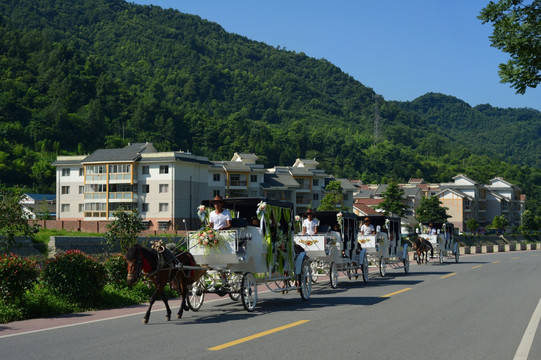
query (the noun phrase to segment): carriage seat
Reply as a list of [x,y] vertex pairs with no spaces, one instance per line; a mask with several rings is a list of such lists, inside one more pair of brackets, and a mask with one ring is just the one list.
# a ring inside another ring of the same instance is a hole
[[242,227],[246,227],[248,226],[248,222],[246,218],[235,218],[231,219],[231,227],[235,227],[237,228]]

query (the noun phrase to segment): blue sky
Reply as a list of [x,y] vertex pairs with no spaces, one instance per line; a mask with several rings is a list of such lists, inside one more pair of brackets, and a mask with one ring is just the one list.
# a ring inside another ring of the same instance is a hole
[[465,101],[473,106],[488,103],[496,107],[528,107],[541,110],[541,89],[528,89],[525,95],[519,95],[507,84],[502,84],[497,73],[499,63],[506,62],[509,56],[490,46],[488,37],[492,32],[492,26],[478,21],[477,16],[488,1],[464,0],[445,1],[435,0],[342,0],[334,1],[312,0],[276,0],[270,1],[248,0],[137,0],[133,3],[171,8],[220,24],[228,32],[239,34],[251,39],[329,61],[388,100],[410,101],[428,92],[438,92],[454,96]]

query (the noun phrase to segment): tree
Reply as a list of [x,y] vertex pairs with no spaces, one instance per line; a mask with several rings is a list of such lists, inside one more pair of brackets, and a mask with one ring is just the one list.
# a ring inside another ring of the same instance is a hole
[[119,248],[126,253],[129,247],[137,243],[137,238],[139,234],[143,229],[143,225],[137,209],[136,209],[131,212],[120,209],[115,211],[113,215],[115,219],[107,225],[108,230],[104,235],[106,244],[112,249]]
[[541,14],[541,1],[533,0],[530,5],[523,4],[525,0],[501,0],[496,2],[492,1],[483,9],[478,17],[483,23],[493,23],[493,33],[490,37],[491,45],[509,54],[511,59],[506,63],[499,65],[499,74],[502,83],[510,83],[517,93],[524,94],[528,87],[535,88],[541,81],[541,26],[539,26],[539,18]]
[[533,230],[537,230],[537,225],[535,220],[535,216],[533,214],[530,210],[525,210],[522,215],[521,218],[521,224],[520,229],[523,233],[527,233]]
[[474,218],[472,218],[468,220],[467,219],[466,226],[471,232],[475,232],[479,228],[479,224],[477,220]]
[[394,181],[389,181],[386,191],[382,193],[382,197],[385,198],[383,202],[379,204],[378,208],[384,211],[388,215],[392,215],[401,217],[405,216],[408,209],[408,205],[404,203],[403,198],[404,190],[399,188],[398,184]]
[[444,223],[451,216],[447,214],[448,207],[441,206],[443,205],[435,195],[430,197],[423,197],[419,206],[417,207],[416,212],[417,214],[415,218],[420,223],[433,222]]
[[7,252],[15,243],[15,238],[19,236],[32,238],[38,228],[33,227],[28,224],[28,218],[23,209],[20,203],[23,195],[21,190],[15,187],[14,189],[0,193],[0,250]]
[[320,205],[317,210],[322,211],[329,211],[340,210],[343,202],[343,197],[341,184],[338,180],[334,180],[329,182],[325,189],[327,192],[322,200]]
[[497,216],[499,215],[496,215],[493,220],[492,224],[491,225],[492,228],[498,231],[504,231],[507,226],[508,226],[508,222],[507,218],[503,215]]

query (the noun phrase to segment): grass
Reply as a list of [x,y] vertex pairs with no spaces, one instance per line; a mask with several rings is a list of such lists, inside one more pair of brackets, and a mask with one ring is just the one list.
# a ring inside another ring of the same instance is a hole
[[[26,292],[24,296],[16,302],[7,303],[7,302],[0,300],[0,323],[5,323],[22,320],[35,318],[52,317],[67,314],[87,311],[108,309],[144,303],[149,301],[151,295],[154,291],[154,286],[149,286],[145,282],[140,281],[132,287],[124,286],[119,287],[107,284],[98,298],[92,301],[85,303],[75,302],[69,299],[56,294],[44,286],[38,284],[31,290]],[[178,293],[168,288],[166,292],[169,299],[178,298]]]
[[58,230],[59,229],[40,229],[35,235],[35,241],[41,243],[48,243],[51,236],[63,236],[86,237],[96,237],[103,236],[103,234],[95,233],[89,233],[77,231],[70,231],[62,229]]

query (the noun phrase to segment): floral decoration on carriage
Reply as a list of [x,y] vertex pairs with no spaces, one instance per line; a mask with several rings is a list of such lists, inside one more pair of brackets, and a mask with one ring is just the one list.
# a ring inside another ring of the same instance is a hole
[[309,246],[311,246],[318,243],[319,241],[320,240],[314,239],[309,239],[307,240],[303,239],[299,239],[298,241],[303,244]]
[[197,232],[197,241],[199,245],[210,248],[215,248],[220,246],[223,239],[218,232],[213,229],[209,227],[205,227]]

